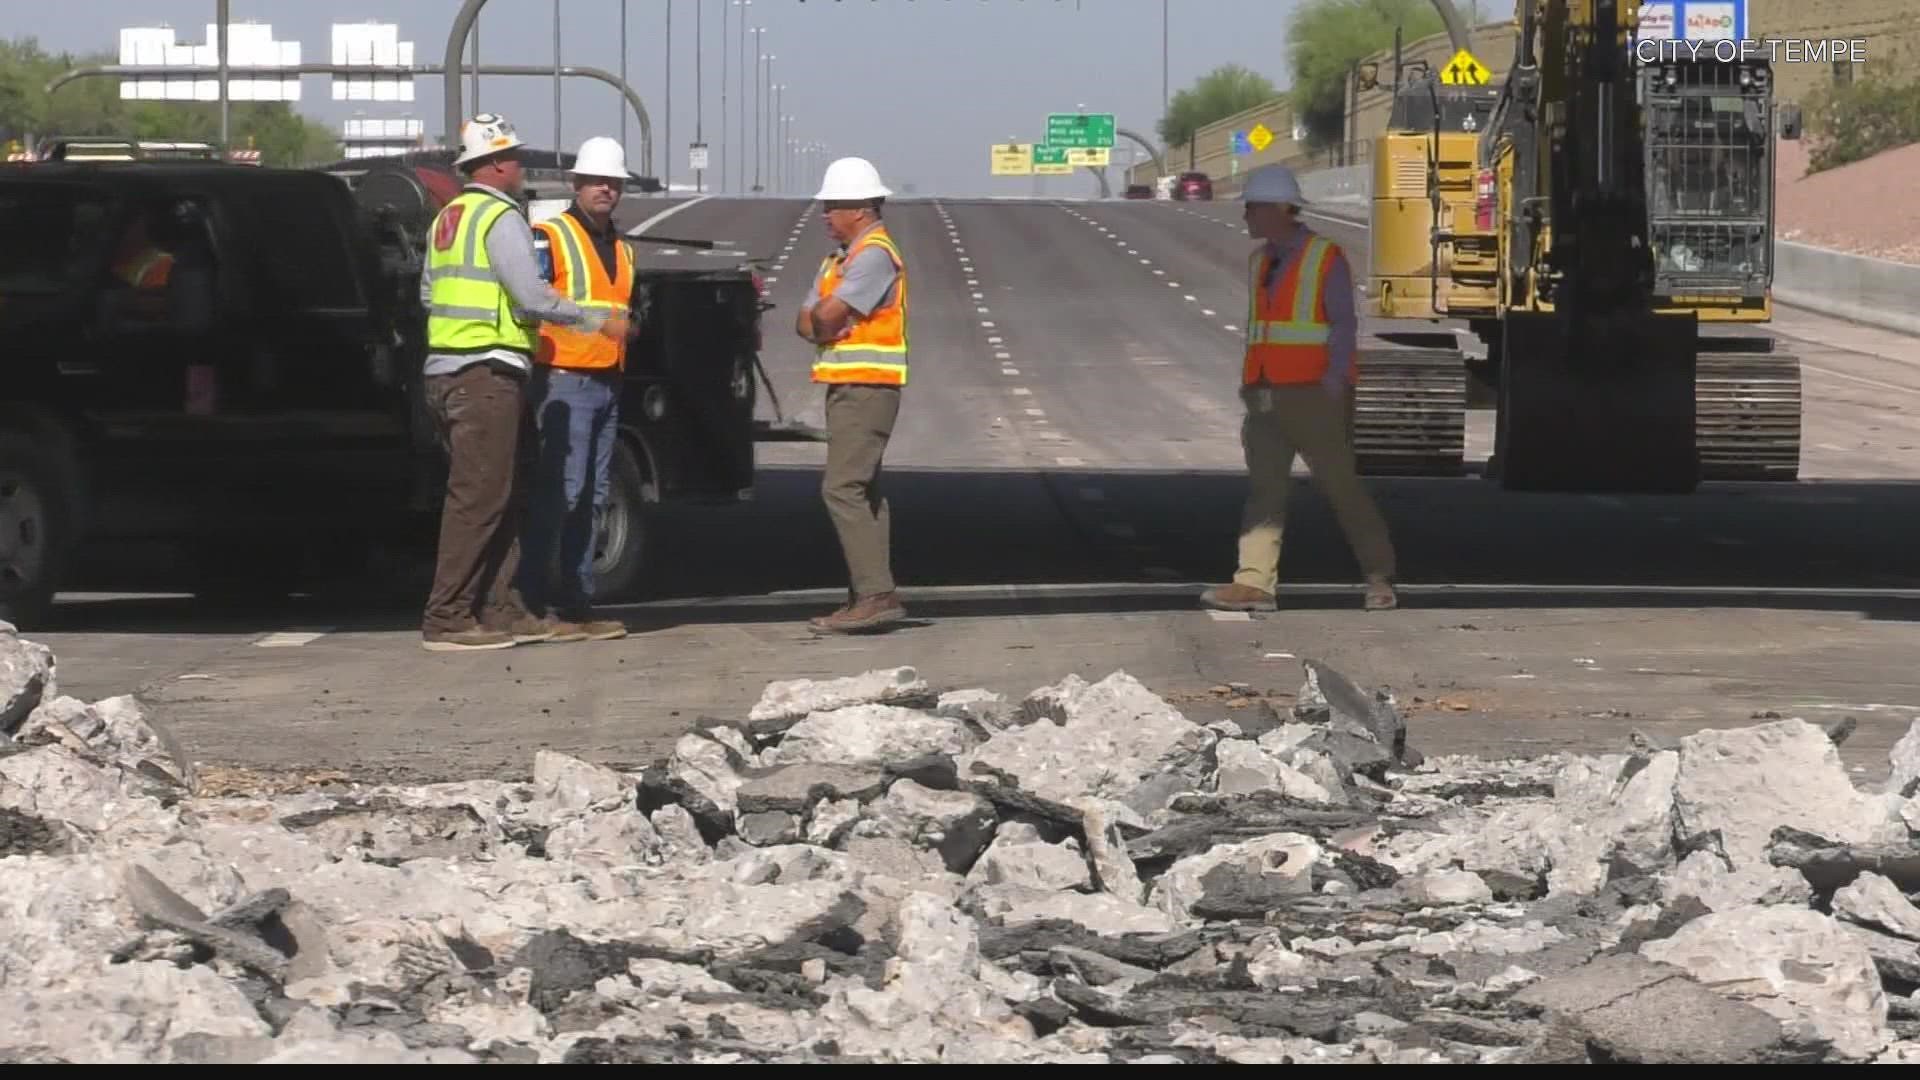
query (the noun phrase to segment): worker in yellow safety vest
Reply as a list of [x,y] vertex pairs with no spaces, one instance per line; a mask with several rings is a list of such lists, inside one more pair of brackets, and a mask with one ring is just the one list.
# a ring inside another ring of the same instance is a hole
[[867,631],[901,620],[905,614],[892,572],[890,550],[890,506],[879,485],[882,460],[897,419],[908,374],[908,280],[904,258],[880,219],[888,191],[871,162],[852,156],[830,163],[816,198],[823,205],[827,232],[840,246],[824,260],[796,320],[796,333],[817,347],[811,379],[825,386],[828,456],[822,486],[822,496],[840,541],[850,578],[849,601],[834,612],[811,620],[814,630],[829,632]]
[[[521,591],[533,613],[555,617],[556,640],[608,640],[626,636],[624,623],[594,615],[596,539],[608,505],[612,456],[618,436],[620,394],[629,342],[553,324],[541,327],[531,390],[537,465],[522,544]],[[536,247],[542,254],[543,273],[556,291],[584,309],[610,314],[629,310],[634,296],[635,266],[632,248],[611,220],[628,176],[623,147],[614,139],[596,135],[582,142],[571,170],[575,198],[566,210],[535,225]]]
[[540,323],[559,323],[618,342],[628,334],[625,312],[584,307],[559,294],[540,277],[531,229],[519,199],[525,185],[520,140],[506,118],[484,113],[465,124],[455,165],[469,181],[438,213],[429,230],[420,299],[427,310],[423,393],[450,459],[435,575],[422,620],[422,647],[435,651],[494,649],[555,638],[556,620],[531,613],[516,586],[527,445],[520,435],[525,416],[525,388],[533,367]]
[[1201,602],[1218,610],[1250,611],[1275,609],[1279,564],[1292,465],[1296,455],[1305,459],[1314,482],[1329,502],[1366,578],[1365,609],[1387,610],[1398,604],[1391,584],[1395,555],[1383,517],[1359,479],[1351,432],[1358,335],[1351,270],[1338,244],[1309,230],[1299,218],[1305,201],[1293,172],[1280,164],[1251,171],[1241,194],[1250,235],[1261,242],[1249,258],[1249,306],[1240,390],[1246,409],[1241,436],[1250,477],[1238,545],[1238,567],[1231,583],[1206,590]]

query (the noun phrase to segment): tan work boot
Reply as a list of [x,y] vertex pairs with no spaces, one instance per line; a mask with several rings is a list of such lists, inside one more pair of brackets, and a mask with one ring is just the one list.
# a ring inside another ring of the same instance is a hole
[[440,652],[497,650],[514,647],[517,643],[512,634],[478,627],[473,627],[464,630],[451,632],[441,631],[422,632],[422,646],[425,650]]
[[529,644],[551,641],[556,633],[554,620],[526,614],[516,619],[503,628],[502,632],[510,635],[517,644]]
[[1255,587],[1239,583],[1232,583],[1207,589],[1201,596],[1201,603],[1209,608],[1226,611],[1269,611],[1278,609],[1274,594]]
[[1363,608],[1368,611],[1385,611],[1397,608],[1397,596],[1388,579],[1382,575],[1368,578]]
[[892,591],[860,598],[830,614],[810,620],[810,625],[815,631],[841,633],[867,631],[905,618],[905,610],[896,593]]
[[597,618],[590,612],[581,612],[563,616],[563,624],[569,632],[576,632],[581,636],[567,640],[613,640],[626,637],[629,631],[624,623],[617,620]]

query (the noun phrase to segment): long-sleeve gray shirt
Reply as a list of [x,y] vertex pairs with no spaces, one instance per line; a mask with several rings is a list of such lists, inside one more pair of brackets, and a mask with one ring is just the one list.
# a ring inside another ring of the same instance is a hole
[[[596,331],[605,320],[605,315],[582,308],[554,290],[543,277],[538,265],[531,226],[523,212],[516,210],[498,216],[484,238],[489,261],[518,316],[525,321],[546,321],[589,331]],[[424,364],[425,375],[452,374],[476,362],[494,358],[526,371],[531,366],[527,356],[500,348],[482,353],[429,353]],[[419,293],[423,307],[431,304],[432,276],[430,270],[422,274]],[[467,189],[483,191],[511,201],[511,197],[484,184],[468,183]]]
[[[1324,301],[1331,326],[1329,346],[1330,358],[1330,377],[1344,380],[1355,360],[1358,333],[1355,292],[1350,266],[1342,253],[1336,252],[1329,255]],[[1273,252],[1277,268],[1283,268],[1287,258],[1305,244],[1311,233],[1301,225],[1290,239],[1281,244],[1268,246]]]

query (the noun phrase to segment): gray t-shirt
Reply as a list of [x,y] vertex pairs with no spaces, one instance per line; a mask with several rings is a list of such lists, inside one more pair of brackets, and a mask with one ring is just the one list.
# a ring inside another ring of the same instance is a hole
[[[840,299],[859,315],[867,316],[889,298],[895,288],[898,271],[887,251],[877,246],[869,246],[844,265],[832,295]],[[819,288],[826,269],[824,265],[817,271],[803,307],[810,311],[819,299]]]

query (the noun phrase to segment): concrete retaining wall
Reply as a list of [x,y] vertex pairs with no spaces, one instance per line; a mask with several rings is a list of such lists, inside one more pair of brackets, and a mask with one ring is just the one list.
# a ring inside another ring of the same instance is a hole
[[1323,169],[1300,174],[1299,179],[1303,193],[1310,202],[1343,197],[1364,199],[1370,195],[1372,168],[1370,164]]
[[1788,241],[1775,240],[1774,296],[1778,302],[1815,309],[1835,316],[1906,333],[1920,334],[1920,266],[1845,253]]

